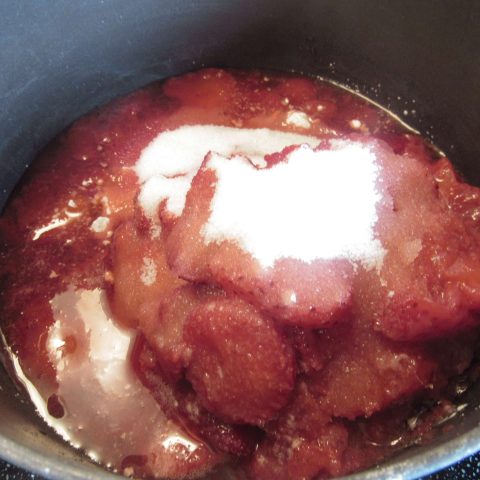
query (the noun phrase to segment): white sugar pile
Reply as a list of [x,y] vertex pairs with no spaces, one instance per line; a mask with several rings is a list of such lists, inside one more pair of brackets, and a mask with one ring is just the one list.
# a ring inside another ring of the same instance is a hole
[[314,151],[305,145],[291,152],[285,161],[265,169],[256,169],[247,158],[240,156],[229,158],[216,154],[212,155],[207,164],[210,169],[214,170],[218,179],[211,207],[211,214],[202,231],[206,243],[230,240],[235,242],[259,261],[263,267],[271,267],[278,258],[293,258],[308,262],[319,259],[345,258],[364,263],[367,267],[380,267],[384,252],[379,240],[374,238],[374,227],[377,220],[376,205],[380,198],[376,186],[379,170],[374,153],[362,145],[347,141],[335,141],[331,150]]
[[135,167],[141,186],[138,202],[147,216],[156,223],[160,202],[165,201],[168,212],[176,217],[182,214],[186,196],[193,178],[207,153],[213,151],[225,156],[236,154],[247,155],[256,165],[264,165],[264,155],[277,152],[290,145],[308,144],[313,147],[319,143],[318,138],[294,133],[267,129],[247,129],[210,125],[196,125],[192,126],[184,126],[174,130],[162,132],[144,149]]

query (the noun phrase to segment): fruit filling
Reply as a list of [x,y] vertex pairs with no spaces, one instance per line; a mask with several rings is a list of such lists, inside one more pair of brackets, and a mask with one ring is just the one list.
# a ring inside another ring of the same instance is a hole
[[448,427],[447,419],[461,413],[462,394],[476,379],[480,321],[480,189],[463,182],[448,159],[390,113],[354,93],[323,80],[279,74],[207,69],[152,84],[97,110],[75,122],[40,154],[17,187],[0,220],[0,326],[17,379],[26,389],[41,416],[60,436],[112,471],[136,478],[233,478],[255,480],[326,479],[366,469],[414,444],[426,444]]

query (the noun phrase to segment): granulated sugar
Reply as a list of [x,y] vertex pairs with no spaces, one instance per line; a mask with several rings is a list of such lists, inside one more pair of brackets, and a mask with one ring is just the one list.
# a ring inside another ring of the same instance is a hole
[[210,125],[196,125],[194,126],[184,126],[174,130],[163,132],[144,149],[135,167],[136,172],[142,185],[138,200],[146,216],[155,221],[160,203],[166,200],[166,209],[171,215],[178,216],[183,212],[186,196],[192,180],[206,155],[211,151],[227,156],[238,154],[246,155],[256,165],[263,165],[265,155],[277,152],[290,145],[308,144],[313,147],[319,143],[319,138],[288,132],[263,128],[257,129],[247,129]]
[[332,150],[314,151],[305,145],[291,152],[285,161],[264,169],[256,169],[247,158],[238,156],[230,159],[219,155],[212,155],[206,166],[215,171],[218,180],[211,206],[211,214],[202,231],[206,243],[233,240],[266,267],[272,266],[277,259],[288,257],[310,262],[319,259],[345,258],[362,262],[369,267],[377,266],[383,260],[383,249],[379,241],[375,239],[373,229],[377,220],[376,204],[380,197],[376,189],[376,181],[379,168],[374,154],[367,148],[351,142],[337,142]]

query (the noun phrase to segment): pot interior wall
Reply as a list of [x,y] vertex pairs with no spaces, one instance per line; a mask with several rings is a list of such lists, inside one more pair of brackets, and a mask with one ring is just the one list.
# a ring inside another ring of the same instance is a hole
[[[462,0],[398,1],[305,0],[301,1],[271,0],[188,1],[118,0],[64,2],[57,0],[47,2],[7,0],[0,4],[0,198],[1,207],[35,153],[72,121],[94,107],[154,80],[205,66],[252,67],[321,75],[346,83],[399,113],[407,111],[406,121],[430,136],[472,182],[480,183],[477,155],[480,150],[480,94],[478,88],[480,73],[480,2]],[[50,468],[48,475],[57,478],[91,478],[96,467],[88,466],[59,441],[42,433],[45,429],[25,403],[20,402],[12,382],[0,372],[0,454],[35,471]],[[467,445],[458,453],[443,454],[435,464],[424,465],[425,472],[480,446],[480,432],[470,432]],[[478,423],[478,414],[472,409],[450,437],[462,434]],[[42,462],[43,457],[54,459],[54,463]]]

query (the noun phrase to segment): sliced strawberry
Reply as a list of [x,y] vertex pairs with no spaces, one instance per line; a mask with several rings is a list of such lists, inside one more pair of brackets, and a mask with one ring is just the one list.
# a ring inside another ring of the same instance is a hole
[[163,297],[160,303],[156,320],[151,322],[142,322],[140,328],[150,344],[156,350],[157,360],[161,366],[165,376],[172,381],[179,381],[183,370],[190,362],[191,350],[184,340],[184,327],[191,310],[200,304],[217,297],[223,297],[225,292],[205,285],[190,284],[178,288],[168,295]]
[[348,434],[346,428],[339,424],[334,423],[322,427],[317,433],[318,437],[312,440],[299,436],[288,436],[284,438],[269,438],[260,444],[259,448],[256,450],[248,467],[248,477],[253,480],[286,480],[328,478],[338,475],[341,468],[342,454],[347,444]]
[[299,370],[303,373],[310,374],[322,370],[338,353],[342,348],[342,342],[338,339],[342,337],[342,331],[346,336],[350,336],[351,327],[350,322],[346,322],[332,328],[327,328],[320,330],[310,329],[306,329],[295,327],[288,331],[289,338],[297,354],[297,358]]
[[379,276],[371,281],[369,286],[370,292],[365,295],[364,303],[371,303],[372,313],[376,327],[392,338],[406,340],[438,337],[478,323],[476,317],[471,313],[480,309],[480,264],[478,228],[474,219],[480,209],[479,189],[459,183],[456,179],[449,161],[445,159],[436,164],[431,164],[425,150],[409,147],[404,155],[385,163],[383,188],[390,201],[383,204],[377,228],[379,237],[387,252]]
[[369,318],[361,319],[357,318],[347,325],[341,325],[320,331],[295,331],[291,334],[299,355],[300,365],[307,375],[306,382],[321,409],[327,416],[341,417],[352,419],[362,416],[368,416],[392,404],[400,402],[412,395],[428,388],[445,386],[440,374],[437,356],[425,347],[394,342],[371,329]]
[[337,339],[342,343],[342,348],[323,370],[312,375],[310,379],[310,388],[318,398],[324,409],[333,416],[351,419],[361,416],[369,416],[391,404],[397,402],[425,389],[431,384],[437,365],[422,349],[394,344],[380,335],[366,330],[355,328],[350,336]]
[[226,240],[206,243],[203,234],[203,229],[210,216],[212,199],[215,192],[217,178],[215,172],[208,166],[212,155],[207,155],[202,166],[193,181],[187,197],[185,209],[168,236],[166,245],[169,262],[173,269],[180,277],[193,281],[203,281],[219,285],[228,291],[235,293],[257,306],[268,314],[289,324],[313,327],[332,323],[341,318],[349,311],[351,299],[352,266],[349,261],[341,259],[304,261],[294,258],[281,258],[276,260],[273,266],[265,267],[248,252],[243,249],[233,240]]
[[297,385],[294,399],[278,420],[267,426],[267,435],[255,452],[247,469],[248,475],[252,480],[291,480],[301,478],[308,480],[318,478],[335,476],[340,473],[342,456],[348,442],[348,431],[340,422],[332,422],[329,415],[325,413],[317,400],[311,393],[305,383],[300,381]]
[[113,286],[110,298],[110,306],[118,321],[127,326],[144,325],[156,320],[159,302],[173,290],[184,283],[171,272],[167,264],[161,239],[153,239],[138,232],[133,221],[128,221],[119,226],[114,233],[113,246]]
[[173,385],[166,382],[161,367],[158,363],[155,352],[149,345],[142,335],[138,336],[133,349],[131,359],[134,370],[144,386],[148,388],[167,416],[184,426],[188,430],[209,444],[215,451],[238,456],[246,456],[252,452],[258,440],[259,433],[257,429],[247,426],[231,425],[222,421],[204,409],[198,402],[197,398],[190,385],[184,381],[180,381]]
[[191,362],[188,368],[187,375],[197,393],[200,403],[211,412],[229,422],[262,425],[267,421],[275,417],[288,401],[294,385],[295,374],[293,352],[269,319],[262,316],[250,305],[238,299],[220,299],[210,301],[194,309],[189,316],[185,329],[185,339],[192,352]]
[[[371,305],[371,316],[376,328],[394,339],[408,340],[437,337],[460,328],[466,328],[477,323],[476,316],[471,314],[480,308],[480,256],[477,252],[480,239],[475,220],[480,208],[480,195],[475,187],[465,186],[456,179],[448,161],[444,160],[439,164],[432,163],[432,154],[413,137],[405,136],[398,155],[385,142],[358,135],[341,141],[363,146],[375,154],[379,173],[376,185],[379,196],[376,206],[377,218],[375,227],[376,239],[384,250],[383,263],[378,262],[375,272],[369,272],[364,279],[369,286],[362,295],[363,303]],[[167,250],[173,269],[181,276],[190,280],[216,283],[228,291],[239,295],[271,316],[288,324],[306,327],[326,327],[347,316],[351,309],[352,282],[354,275],[350,262],[341,259],[304,261],[293,258],[277,258],[272,266],[264,266],[235,236],[219,237],[213,241],[206,239],[205,229],[212,214],[212,203],[219,188],[216,156],[209,155],[192,183],[184,212],[172,230],[167,241]],[[286,161],[292,153],[292,148],[271,157],[267,168],[273,168]],[[327,140],[318,148],[330,148]]]

